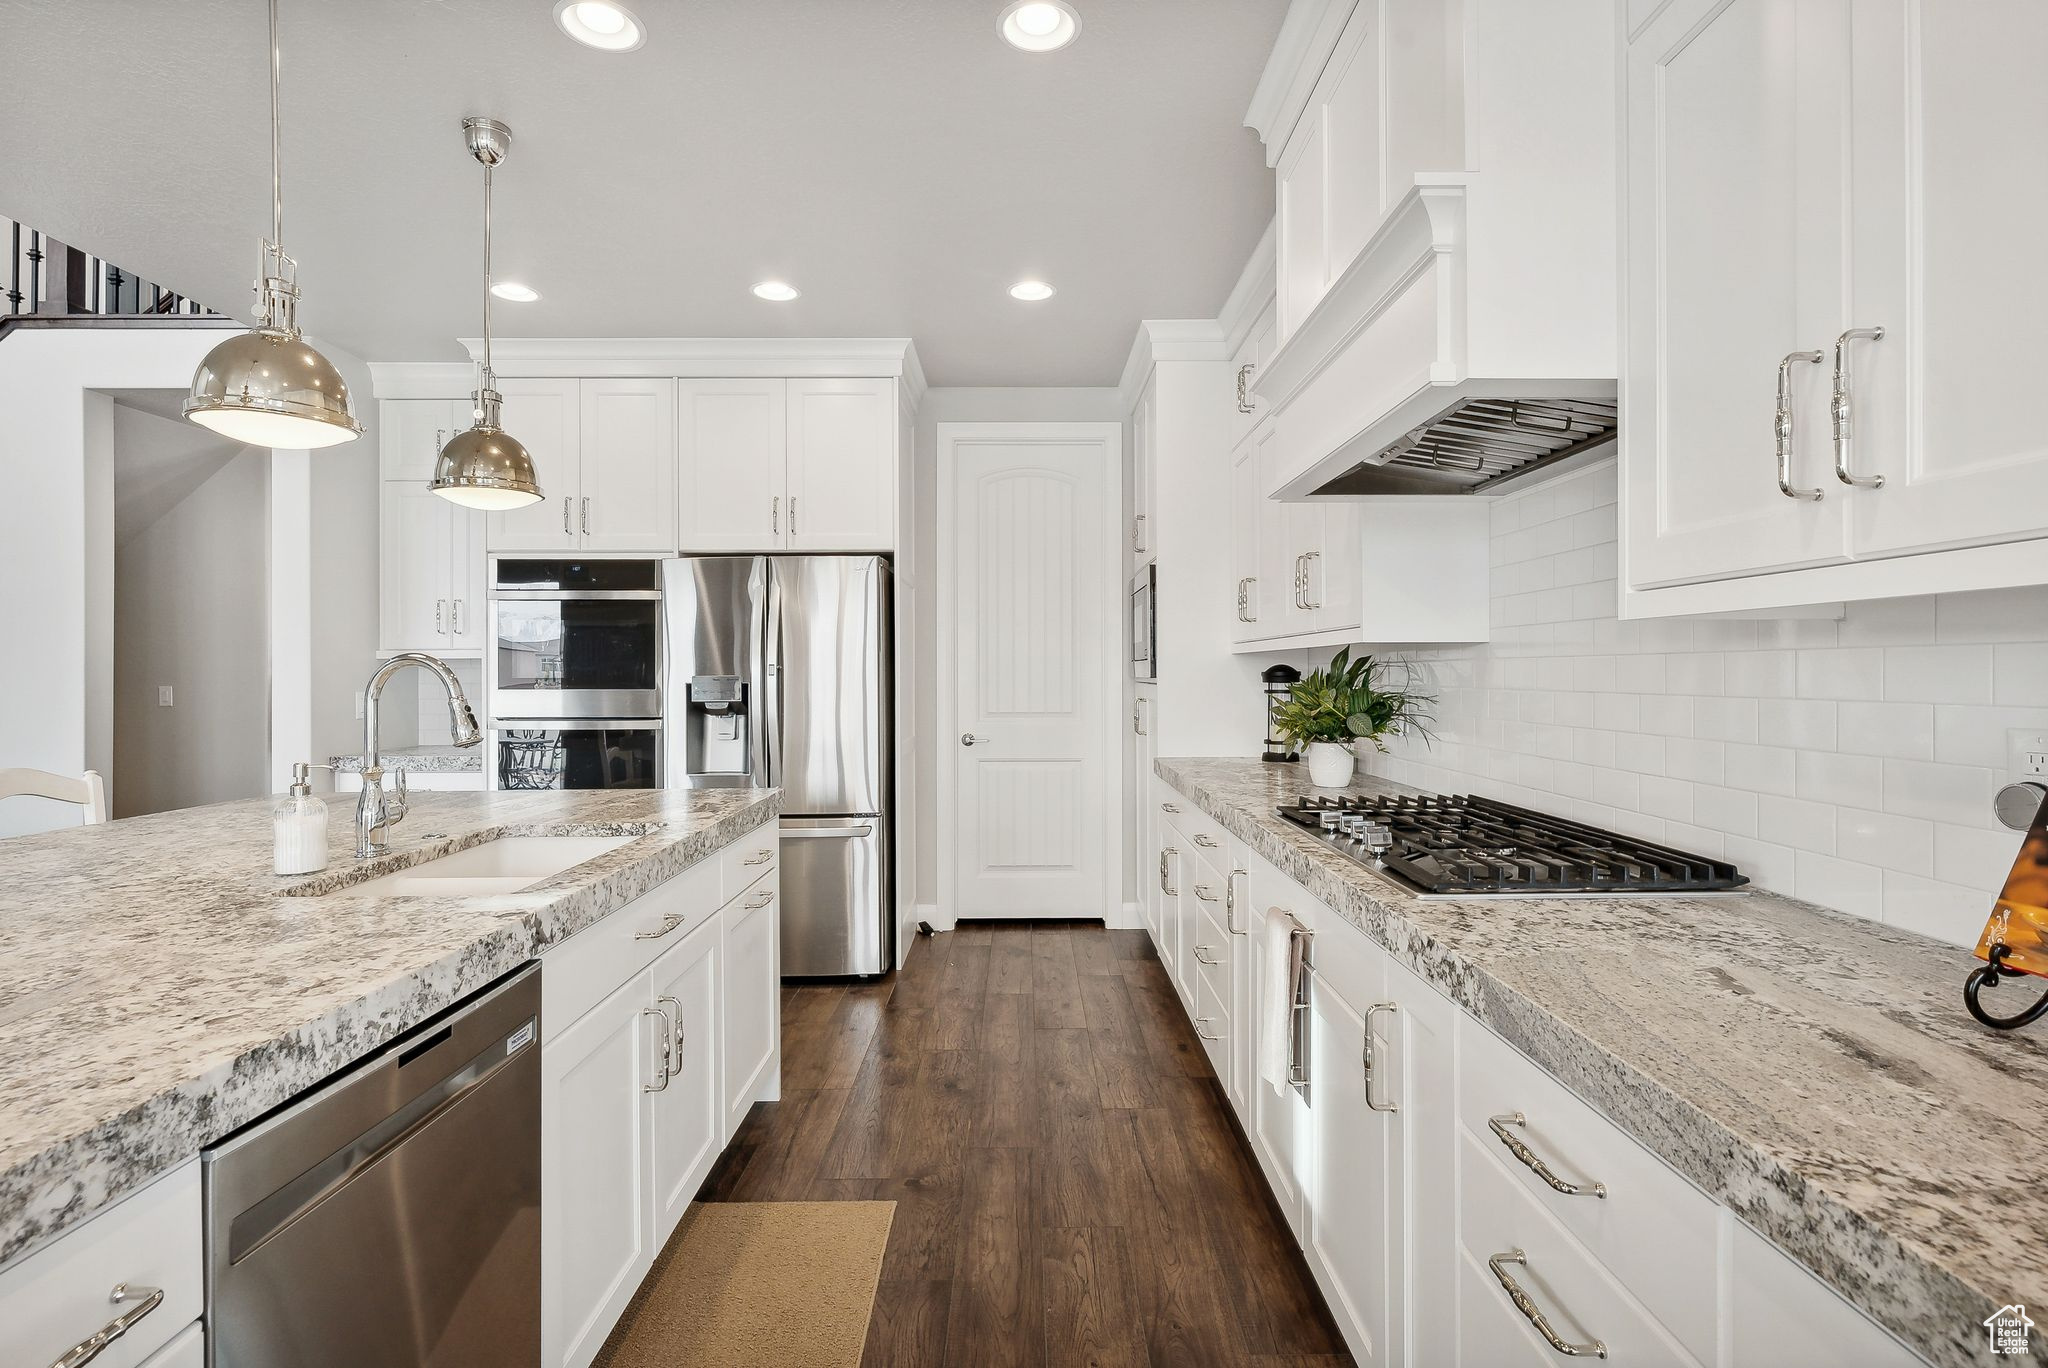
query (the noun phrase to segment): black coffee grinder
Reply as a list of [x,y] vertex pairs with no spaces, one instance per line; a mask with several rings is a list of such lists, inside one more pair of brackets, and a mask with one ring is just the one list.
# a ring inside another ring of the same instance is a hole
[[1262,760],[1269,763],[1295,763],[1299,758],[1277,734],[1274,713],[1275,705],[1291,697],[1291,687],[1302,678],[1299,671],[1285,664],[1277,664],[1265,670],[1262,674],[1266,715],[1266,741]]

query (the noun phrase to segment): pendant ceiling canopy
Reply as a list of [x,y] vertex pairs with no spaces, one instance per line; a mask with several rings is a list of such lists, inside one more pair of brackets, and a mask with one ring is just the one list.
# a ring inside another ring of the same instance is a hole
[[232,439],[257,446],[288,449],[320,448],[356,439],[362,430],[352,411],[348,386],[333,363],[303,339],[295,319],[299,296],[296,261],[282,250],[282,204],[279,147],[279,57],[277,1],[269,0],[270,117],[273,218],[271,237],[262,243],[262,261],[257,285],[259,329],[220,342],[198,365],[182,410],[189,419]]

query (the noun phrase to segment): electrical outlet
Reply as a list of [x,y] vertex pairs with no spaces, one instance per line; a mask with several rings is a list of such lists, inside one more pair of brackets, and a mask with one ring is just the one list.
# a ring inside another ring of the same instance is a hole
[[157,691],[157,700],[158,706],[168,708],[173,706],[173,687],[169,685],[159,685]]
[[2008,731],[2008,781],[2048,781],[2048,731],[2012,729]]

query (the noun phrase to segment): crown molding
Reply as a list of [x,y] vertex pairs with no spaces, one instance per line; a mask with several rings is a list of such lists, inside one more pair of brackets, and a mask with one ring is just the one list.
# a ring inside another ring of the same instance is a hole
[[1277,219],[1269,223],[1219,312],[1217,321],[1224,335],[1227,354],[1235,356],[1251,329],[1277,294],[1277,262],[1275,228]]
[[477,370],[474,364],[465,362],[368,362],[374,397],[381,399],[457,399],[466,397],[477,388]]
[[906,340],[904,344],[902,379],[905,396],[913,414],[920,406],[929,386],[913,341]]
[[[499,377],[707,377],[906,377],[912,344],[905,338],[498,338],[492,340],[493,370]],[[460,338],[473,361],[481,359],[481,338]]]
[[1192,320],[1145,320],[1140,323],[1118,385],[1121,407],[1126,413],[1132,408],[1153,366],[1159,362],[1228,360],[1231,353],[1225,342],[1223,330],[1215,319]]
[[1359,0],[1293,0],[1242,122],[1255,130],[1265,146],[1267,166],[1275,166],[1291,132],[1301,116],[1344,27]]

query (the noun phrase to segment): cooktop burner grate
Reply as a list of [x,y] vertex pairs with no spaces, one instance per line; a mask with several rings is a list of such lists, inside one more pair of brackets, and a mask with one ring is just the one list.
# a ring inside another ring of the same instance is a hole
[[1348,796],[1307,798],[1279,807],[1279,815],[1317,833],[1332,846],[1432,896],[1564,896],[1641,893],[1711,893],[1735,890],[1749,882],[1732,864],[1477,796],[1406,795],[1371,798]]

